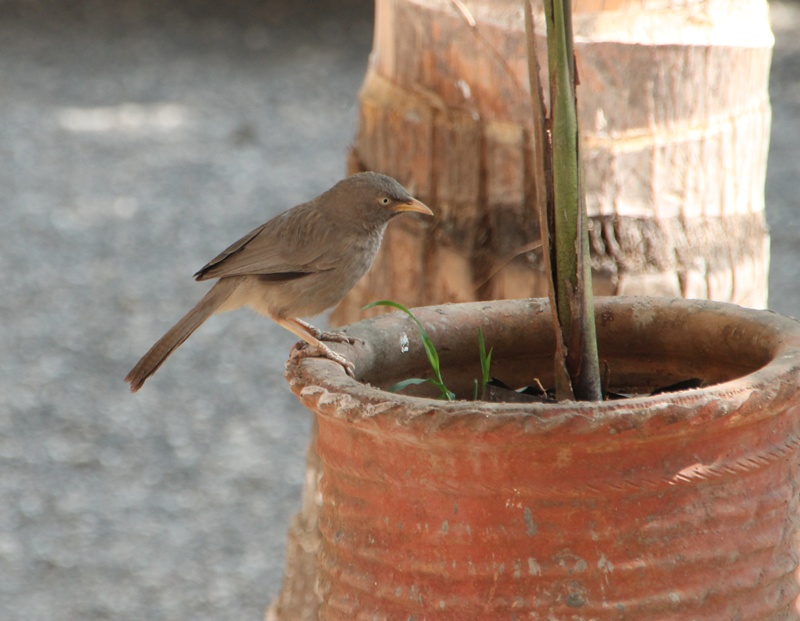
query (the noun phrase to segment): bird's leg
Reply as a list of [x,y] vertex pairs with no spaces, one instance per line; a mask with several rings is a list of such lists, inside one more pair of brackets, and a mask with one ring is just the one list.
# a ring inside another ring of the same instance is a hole
[[322,341],[317,335],[321,332],[306,323],[297,319],[272,317],[274,321],[300,338],[306,343],[312,346],[313,349],[301,348],[296,345],[293,348],[290,357],[294,359],[320,355],[341,365],[349,376],[354,377],[354,365],[348,361],[341,355],[333,351],[326,345]]
[[300,319],[293,319],[293,321],[301,325],[306,330],[320,341],[326,341],[353,344],[360,342],[357,338],[347,336],[337,332],[323,331]]

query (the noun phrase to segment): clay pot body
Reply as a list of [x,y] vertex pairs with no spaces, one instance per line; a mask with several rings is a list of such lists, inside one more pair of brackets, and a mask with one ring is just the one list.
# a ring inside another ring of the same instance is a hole
[[[440,400],[391,394],[385,388],[406,377],[424,376],[427,364],[413,323],[396,313],[353,324],[346,332],[365,342],[336,348],[355,364],[358,382],[347,377],[338,365],[318,358],[290,364],[286,373],[293,391],[317,416],[323,476],[321,484],[320,619],[485,620],[495,619],[780,620],[797,619],[798,507],[800,424],[800,323],[771,314],[719,303],[648,298],[600,298],[596,305],[600,354],[612,390],[644,392],[695,376],[712,385],[700,389],[600,403],[524,404]],[[482,326],[488,346],[494,348],[492,374],[511,386],[550,382],[553,343],[549,309],[544,299],[436,306],[415,311],[439,350],[446,380],[457,393],[467,394],[479,371],[477,331]]]

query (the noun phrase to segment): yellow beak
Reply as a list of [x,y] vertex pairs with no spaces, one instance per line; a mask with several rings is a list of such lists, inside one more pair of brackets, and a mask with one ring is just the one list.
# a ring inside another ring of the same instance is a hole
[[396,212],[415,212],[432,216],[434,215],[431,209],[429,208],[422,202],[412,198],[410,201],[396,205],[392,210]]

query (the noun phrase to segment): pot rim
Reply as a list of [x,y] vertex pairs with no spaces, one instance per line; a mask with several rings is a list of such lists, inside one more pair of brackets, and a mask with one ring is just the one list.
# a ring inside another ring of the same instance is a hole
[[[800,405],[800,322],[773,312],[749,309],[723,302],[650,297],[597,297],[595,301],[596,315],[618,312],[643,313],[665,308],[686,313],[709,313],[727,320],[744,322],[748,328],[759,331],[770,356],[766,364],[740,377],[702,388],[604,402],[506,403],[461,400],[452,402],[392,393],[348,377],[340,365],[321,358],[292,359],[286,363],[286,377],[292,389],[307,406],[321,414],[350,421],[366,421],[392,414],[397,421],[410,423],[424,417],[427,430],[456,423],[475,425],[486,431],[515,419],[523,418],[527,430],[543,432],[570,425],[577,432],[590,433],[602,429],[611,434],[633,429],[654,431],[675,425],[675,410],[684,408],[695,424],[732,413],[739,419],[745,410],[750,417],[759,415],[759,403],[777,400],[793,400]],[[417,334],[408,317],[395,311],[348,325],[342,332],[366,341],[355,345],[335,344],[331,347],[355,365],[357,377],[365,377],[368,366],[381,363],[369,341],[369,335],[385,334],[394,326]],[[460,315],[472,312],[514,313],[524,309],[529,312],[550,314],[547,299],[534,299],[450,304],[412,309],[426,327],[439,316],[457,324]],[[753,407],[740,408],[748,400]]]

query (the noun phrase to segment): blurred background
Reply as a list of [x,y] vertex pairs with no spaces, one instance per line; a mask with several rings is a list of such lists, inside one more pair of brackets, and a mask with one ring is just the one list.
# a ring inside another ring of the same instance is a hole
[[[203,326],[137,395],[131,397],[122,379],[141,354],[206,291],[190,275],[232,241],[279,212],[318,194],[344,175],[347,150],[355,133],[356,95],[363,78],[372,41],[373,8],[371,0],[182,1],[178,2],[0,0],[0,266],[3,276],[0,300],[0,616],[4,620],[198,619],[259,619],[280,587],[288,519],[299,507],[310,418],[282,381],[283,361],[295,338],[272,323],[246,311],[220,316]],[[776,39],[771,84],[773,123],[767,186],[767,215],[771,228],[770,309],[800,317],[800,2],[771,2]]]

